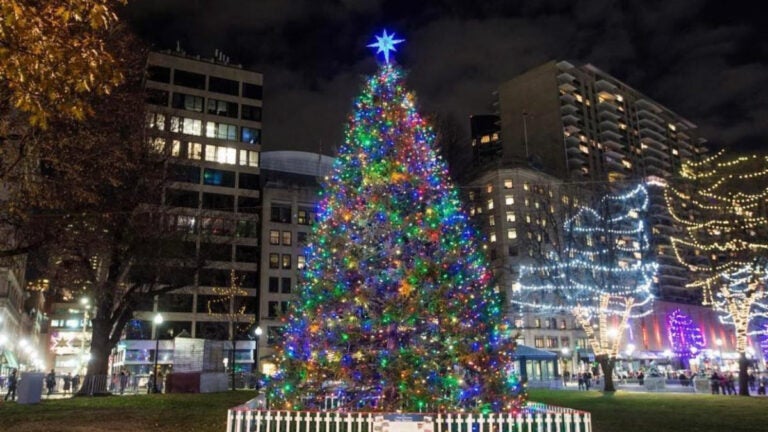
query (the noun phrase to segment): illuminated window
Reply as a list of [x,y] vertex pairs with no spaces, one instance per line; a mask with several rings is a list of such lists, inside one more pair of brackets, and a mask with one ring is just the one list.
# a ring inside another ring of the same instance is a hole
[[237,140],[237,126],[229,124],[224,123],[212,122],[206,122],[206,137],[211,138],[223,139],[230,140]]
[[197,160],[201,160],[202,158],[202,152],[203,148],[202,144],[198,143],[188,143],[188,157],[191,159]]
[[507,229],[507,238],[511,240],[512,239],[516,239],[517,237],[516,230],[513,228],[509,228],[511,229]]
[[523,188],[525,191],[529,191],[530,189],[530,184],[529,182],[525,182]]
[[259,166],[259,152],[255,151],[245,150],[240,150],[240,157],[239,164],[244,166],[257,167]]
[[300,269],[300,270],[305,268],[306,264],[306,256],[301,254],[297,256],[297,268]]
[[513,205],[514,203],[514,197],[511,195],[507,195],[505,198],[505,204],[508,205]]
[[486,193],[490,193],[489,194],[493,192],[493,185],[491,184],[487,184],[486,187]]
[[181,152],[181,144],[179,140],[174,140],[172,141],[171,152],[171,156],[178,157],[180,156]]
[[492,199],[489,199],[487,203],[487,208],[488,210],[492,210],[494,207],[494,203]]
[[483,135],[481,138],[480,142],[482,143],[486,143],[490,142],[490,136],[488,135]]
[[290,246],[292,243],[292,232],[290,231],[282,231],[282,237],[281,241],[283,245]]
[[279,267],[279,254],[275,253],[271,253],[269,256],[269,268],[272,269],[278,269]]
[[507,189],[512,189],[513,187],[513,180],[511,179],[505,179],[504,182],[504,188]]
[[290,254],[283,254],[281,257],[281,267],[284,269],[291,269],[292,267],[292,258]]
[[495,219],[494,215],[490,215],[489,218],[489,224],[491,227],[495,226]]
[[515,217],[515,213],[513,212],[506,212],[506,221],[509,223],[514,223],[516,218]]
[[270,232],[269,241],[271,245],[279,245],[280,243],[280,234],[279,230],[270,230]]
[[494,234],[493,232],[490,236],[490,242],[495,243],[497,241],[496,236],[495,232]]

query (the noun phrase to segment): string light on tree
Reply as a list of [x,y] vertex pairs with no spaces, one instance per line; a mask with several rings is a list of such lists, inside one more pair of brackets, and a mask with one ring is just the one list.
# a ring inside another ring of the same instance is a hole
[[671,215],[682,229],[680,235],[670,237],[677,260],[691,271],[691,281],[687,287],[703,290],[705,302],[721,313],[722,321],[734,326],[736,338],[736,349],[740,354],[740,394],[747,394],[748,364],[746,357],[751,325],[757,318],[768,317],[768,293],[766,293],[768,238],[765,204],[768,194],[768,156],[743,156],[727,159],[722,151],[697,163],[687,162],[683,164],[680,173],[686,183],[670,184],[665,190],[665,199]]
[[510,324],[504,317],[504,296],[492,285],[490,271],[461,205],[456,188],[450,182],[445,162],[435,153],[435,133],[417,111],[414,95],[405,89],[403,70],[389,63],[389,53],[400,40],[385,32],[373,46],[383,52],[385,62],[367,79],[346,126],[345,139],[332,170],[324,182],[306,255],[308,259],[299,284],[299,295],[286,320],[285,343],[279,350],[280,371],[269,389],[269,398],[287,409],[319,409],[327,396],[342,402],[342,409],[413,412],[455,409],[514,412],[525,404],[525,389],[513,371],[514,334]]
[[653,300],[651,285],[658,266],[649,260],[650,250],[646,225],[642,218],[648,207],[648,193],[642,184],[625,193],[604,195],[592,208],[584,206],[563,224],[563,238],[566,242],[559,255],[553,250],[541,263],[520,266],[519,290],[511,301],[523,310],[546,314],[554,314],[569,308],[584,331],[606,378],[605,391],[613,391],[612,370],[620,348],[620,342],[630,320],[650,313]]
[[667,317],[667,321],[668,337],[674,353],[681,359],[686,360],[706,347],[706,341],[700,327],[695,324],[691,317],[684,313],[678,308],[671,312]]

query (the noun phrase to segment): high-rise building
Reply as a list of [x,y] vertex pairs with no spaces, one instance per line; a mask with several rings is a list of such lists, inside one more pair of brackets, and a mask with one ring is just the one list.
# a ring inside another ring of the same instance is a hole
[[[551,61],[528,71],[500,85],[497,96],[498,141],[494,132],[472,127],[480,133],[472,145],[477,147],[474,169],[475,175],[490,167],[525,167],[570,183],[583,185],[585,193],[601,193],[622,188],[641,181],[652,182],[675,178],[683,161],[697,159],[706,152],[701,138],[697,136],[695,125],[619,80],[589,64],[579,66],[563,61]],[[655,287],[657,296],[674,301],[697,301],[696,294],[685,289],[687,271],[677,263],[669,244],[669,235],[675,228],[665,206],[660,189],[650,188],[651,204],[647,219],[652,228],[653,243],[660,269]],[[490,147],[497,160],[489,164],[487,159]]]
[[[196,338],[231,339],[233,332],[242,333],[251,325],[258,305],[259,271],[259,216],[261,212],[260,171],[262,92],[262,74],[230,64],[223,54],[211,59],[203,59],[178,52],[151,52],[148,58],[146,88],[148,96],[148,135],[155,147],[169,155],[168,172],[171,181],[165,187],[162,205],[172,209],[171,225],[184,234],[184,248],[188,255],[199,257],[206,265],[195,274],[195,283],[140,306],[126,332],[127,339],[143,339],[157,337],[152,323],[154,314],[161,312],[164,318],[161,329],[163,338],[183,333]],[[220,289],[230,287],[232,271],[245,295],[234,298],[222,306]],[[251,352],[244,352],[234,356],[244,362],[234,367],[250,370]],[[211,302],[216,302],[217,313],[211,313]]]

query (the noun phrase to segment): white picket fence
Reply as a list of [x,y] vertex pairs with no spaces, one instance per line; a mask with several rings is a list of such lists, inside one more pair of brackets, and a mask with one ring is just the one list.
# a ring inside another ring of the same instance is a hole
[[[419,429],[423,431],[442,432],[592,432],[590,413],[566,408],[529,402],[528,408],[517,414],[505,413],[478,414],[456,413],[417,414],[426,421],[431,421],[431,425]],[[382,432],[381,416],[387,413],[318,411],[280,411],[251,409],[247,404],[228,410],[227,425],[227,432]],[[397,429],[391,428],[392,432]]]

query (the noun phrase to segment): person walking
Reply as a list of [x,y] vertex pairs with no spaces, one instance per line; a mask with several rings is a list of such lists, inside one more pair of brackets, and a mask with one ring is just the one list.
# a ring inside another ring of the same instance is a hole
[[68,394],[70,392],[71,386],[73,382],[73,379],[70,372],[64,378],[64,383],[63,390],[64,394]]
[[72,385],[73,393],[79,392],[80,378],[79,374],[77,374],[72,377]]
[[126,371],[122,370],[120,373],[119,379],[120,395],[124,394],[125,388],[128,382],[128,378],[129,378]]
[[50,396],[53,392],[54,391],[56,378],[54,369],[50,369],[52,370],[46,376],[45,380],[47,391],[47,396]]
[[17,376],[17,370],[13,369],[11,373],[8,377],[7,384],[8,390],[4,399],[7,401],[10,397],[13,402],[16,398]]

